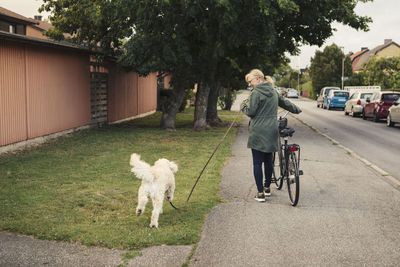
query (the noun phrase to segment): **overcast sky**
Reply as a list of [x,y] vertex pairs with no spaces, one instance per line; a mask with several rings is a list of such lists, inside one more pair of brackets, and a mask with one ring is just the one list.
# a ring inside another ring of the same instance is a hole
[[356,14],[371,17],[374,21],[369,25],[370,30],[368,32],[358,31],[346,26],[346,27],[340,24],[334,24],[334,26],[337,30],[332,37],[328,39],[322,47],[314,46],[305,46],[301,48],[301,53],[299,57],[291,57],[291,67],[297,69],[300,61],[300,67],[303,68],[310,65],[310,58],[314,56],[316,50],[322,51],[326,45],[330,45],[334,43],[341,47],[343,45],[345,54],[352,52],[354,53],[361,50],[361,47],[366,47],[372,49],[379,45],[383,44],[384,39],[391,39],[400,45],[400,0],[374,0],[374,2],[363,3],[359,3],[356,8]]
[[[370,32],[357,31],[349,27],[345,27],[339,24],[333,24],[337,30],[332,37],[328,39],[322,47],[312,46],[306,46],[302,47],[300,56],[291,57],[291,66],[294,68],[310,66],[310,58],[314,56],[316,50],[322,50],[327,45],[335,43],[339,46],[343,46],[346,54],[350,51],[354,53],[360,51],[361,47],[367,47],[371,49],[384,43],[384,39],[391,39],[400,45],[400,0],[374,0],[374,2],[363,3],[359,3],[356,8],[356,13],[360,15],[372,17],[373,21],[370,25]],[[41,5],[42,0],[0,0],[0,6],[25,16],[33,18],[33,16],[39,14],[37,10]],[[40,14],[46,19],[47,14]]]

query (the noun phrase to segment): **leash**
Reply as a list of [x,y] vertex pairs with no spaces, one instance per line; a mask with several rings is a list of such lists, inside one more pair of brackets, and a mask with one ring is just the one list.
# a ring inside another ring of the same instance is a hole
[[[195,183],[192,188],[190,193],[185,203],[185,207],[186,207],[193,192],[204,171],[219,147],[223,142],[231,129],[239,116],[241,112],[240,110],[231,124],[222,138],[216,147],[211,155],[203,168],[200,173]],[[172,202],[170,200],[169,202],[174,209],[178,210],[178,208],[174,206]]]

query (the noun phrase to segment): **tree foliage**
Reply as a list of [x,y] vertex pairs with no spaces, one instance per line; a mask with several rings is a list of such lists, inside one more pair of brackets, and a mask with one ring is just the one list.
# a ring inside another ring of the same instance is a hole
[[348,80],[347,79],[344,83],[345,86],[364,86],[368,85],[365,81],[365,72],[361,71],[362,72],[352,73]]
[[350,60],[349,56],[345,56],[341,49],[335,44],[325,47],[323,51],[317,50],[315,54],[311,59],[310,71],[310,75],[314,91],[317,92],[322,88],[326,86],[334,86],[341,87],[342,71],[342,61],[345,57],[344,64],[344,76],[350,76],[352,72],[351,60]]
[[373,58],[366,64],[363,72],[364,80],[365,84],[370,85],[380,85],[382,89],[389,90],[393,90],[400,91],[400,57],[392,57],[390,58],[381,58],[379,59]]
[[[191,88],[194,83],[198,83],[199,87],[197,100],[207,106],[209,96],[215,98],[219,95],[214,93],[219,87],[234,88],[243,83],[244,74],[252,68],[260,68],[267,74],[272,74],[274,68],[286,60],[284,53],[294,54],[298,52],[298,46],[302,44],[321,45],[333,33],[332,22],[337,21],[356,29],[367,30],[370,18],[356,15],[354,11],[357,2],[365,2],[370,0],[327,0],[323,1],[307,0],[132,0],[43,0],[42,10],[46,10],[52,14],[49,18],[55,29],[46,33],[53,38],[62,39],[62,33],[70,33],[72,41],[86,43],[94,50],[101,49],[107,53],[119,56],[120,64],[143,75],[158,71],[172,74],[173,87],[176,91],[171,99],[171,105],[165,109],[166,118],[173,119],[180,103],[173,103],[182,101],[183,88]],[[205,113],[203,108],[199,108],[195,115],[196,119],[202,120]],[[217,105],[217,101],[211,101],[212,105]],[[200,128],[205,128],[203,123]]]

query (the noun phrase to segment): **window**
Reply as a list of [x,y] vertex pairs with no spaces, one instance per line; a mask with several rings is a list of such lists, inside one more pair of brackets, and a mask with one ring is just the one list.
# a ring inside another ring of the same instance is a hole
[[385,100],[394,101],[398,99],[400,95],[398,94],[383,94],[382,96],[382,100]]
[[329,93],[332,89],[333,88],[329,88],[325,89],[325,90],[324,94],[326,95],[330,94]]
[[16,26],[14,25],[9,25],[9,32],[12,33],[16,33]]
[[372,94],[373,93],[362,93],[360,97],[360,99],[364,99],[371,98]]
[[347,98],[349,94],[348,92],[344,92],[336,91],[335,93],[334,91],[334,96],[337,97],[346,97]]

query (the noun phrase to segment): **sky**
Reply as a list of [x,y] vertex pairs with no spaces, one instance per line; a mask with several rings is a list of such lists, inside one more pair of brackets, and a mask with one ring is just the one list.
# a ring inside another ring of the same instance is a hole
[[[391,39],[400,45],[400,32],[399,28],[400,24],[400,0],[374,0],[373,2],[363,3],[359,3],[356,8],[356,14],[370,17],[374,20],[370,25],[370,29],[368,32],[358,31],[346,26],[336,23],[332,25],[338,30],[330,38],[325,41],[324,45],[320,47],[316,46],[300,46],[301,52],[299,56],[288,56],[291,60],[290,66],[295,69],[309,67],[310,65],[310,58],[314,56],[316,50],[322,51],[325,46],[335,43],[340,47],[343,47],[345,54],[352,52],[354,53],[361,50],[361,47],[366,47],[372,49],[379,45],[383,44],[384,39]],[[41,6],[42,0],[0,0],[0,6],[27,17],[32,18],[40,13],[36,10]],[[40,15],[45,19],[49,15],[45,13]]]
[[368,16],[372,18],[373,22],[369,24],[370,31],[366,32],[362,31],[357,31],[347,26],[336,23],[332,25],[338,30],[330,38],[325,41],[324,45],[320,47],[316,46],[301,46],[301,54],[298,56],[290,56],[291,61],[290,66],[295,69],[309,67],[310,65],[310,58],[314,56],[316,50],[323,51],[324,47],[334,43],[340,47],[344,47],[344,53],[348,55],[349,51],[354,53],[360,51],[362,46],[372,49],[384,43],[384,39],[391,39],[395,42],[400,45],[400,32],[399,28],[400,24],[400,0],[374,0],[373,2],[363,3],[358,3],[355,9],[356,14],[364,16]]

